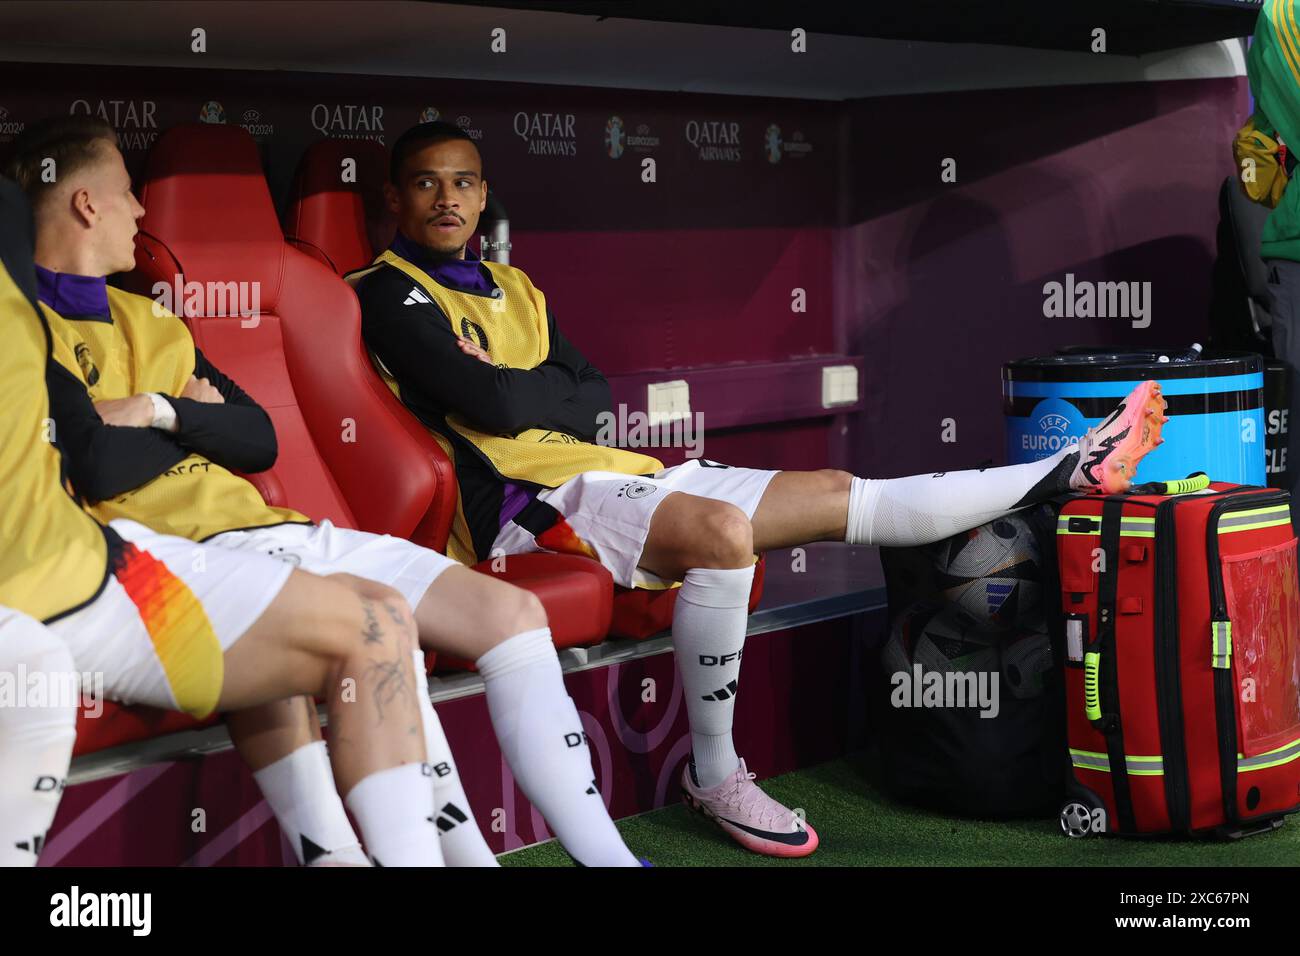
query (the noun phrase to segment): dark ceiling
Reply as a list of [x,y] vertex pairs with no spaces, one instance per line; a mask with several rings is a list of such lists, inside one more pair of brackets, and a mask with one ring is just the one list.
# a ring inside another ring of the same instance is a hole
[[1107,53],[1141,54],[1252,34],[1261,0],[850,0],[843,2],[770,3],[753,0],[708,3],[697,0],[469,0],[441,0],[471,6],[559,12],[604,17],[782,30],[801,27],[812,33],[892,39],[998,44],[1065,50],[1088,49],[1094,27],[1107,30]]

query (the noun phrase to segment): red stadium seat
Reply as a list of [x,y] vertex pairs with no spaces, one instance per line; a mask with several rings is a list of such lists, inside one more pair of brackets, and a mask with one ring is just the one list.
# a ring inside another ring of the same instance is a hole
[[387,175],[388,152],[381,144],[370,140],[325,139],[312,144],[301,158],[293,183],[291,196],[282,221],[283,231],[287,241],[327,265],[338,275],[368,266],[374,258],[374,249],[387,247],[395,232],[395,224],[383,203],[382,187]]
[[[149,157],[141,198],[148,212],[142,221],[136,280],[146,285],[170,281],[184,262],[183,281],[261,283],[260,311],[256,325],[206,307],[186,317],[204,353],[269,409],[280,437],[280,457],[273,469],[257,480],[260,489],[317,519],[329,516],[336,524],[404,537],[428,545],[454,513],[456,491],[449,464],[425,429],[403,408],[370,365],[361,341],[359,308],[351,289],[319,261],[286,243],[276,219],[255,146],[248,134],[236,127],[196,124],[173,129],[160,138]],[[556,569],[556,581],[546,588],[522,582],[539,593],[551,616],[553,633],[562,647],[603,639],[609,620],[609,574],[590,560]],[[563,596],[566,583],[576,593],[594,595],[585,605]]]
[[[369,140],[362,146],[349,140],[321,140],[307,149],[299,161],[284,218],[285,234],[299,247],[312,253],[319,261],[332,265],[340,275],[371,263],[374,255],[373,236],[385,244],[393,234],[393,226],[382,205],[382,187],[387,171],[387,150]],[[669,629],[677,590],[647,591],[615,587],[610,634],[615,636],[642,639]],[[448,508],[423,526],[418,540],[439,550],[445,549],[454,514],[454,498]],[[455,488],[454,470],[435,442],[429,442],[428,453],[443,459],[438,478]],[[750,610],[756,608],[762,593],[763,563],[760,558],[751,595]],[[344,182],[340,174],[344,160],[356,159],[356,182]],[[481,562],[476,568],[484,571],[491,562]]]
[[[269,502],[293,507],[317,519],[411,538],[424,524],[440,528],[448,492],[438,473],[447,464],[424,429],[402,408],[369,364],[361,344],[359,310],[352,291],[326,267],[284,242],[253,142],[246,132],[234,126],[200,125],[179,127],[162,135],[150,155],[139,196],[148,211],[137,240],[137,270],[127,278],[127,288],[155,296],[164,288],[174,290],[172,305],[185,318],[200,349],[268,409],[277,430],[280,452],[274,469],[253,479]],[[611,583],[606,569],[588,561],[557,571],[540,591],[558,638],[576,643],[598,642],[608,630]],[[82,754],[210,723],[142,707],[108,705],[100,718],[82,721],[76,753]],[[181,304],[192,283],[222,292],[226,298],[202,295]],[[241,290],[255,314],[242,318],[236,301]]]
[[[610,631],[611,635],[636,639],[642,639],[670,629],[678,589],[660,590],[628,589],[616,586]],[[765,567],[765,557],[760,555],[757,563],[747,611],[752,613],[761,600]]]
[[177,732],[195,730],[217,723],[221,716],[215,714],[200,722],[184,713],[143,706],[124,706],[105,700],[102,713],[97,717],[88,717],[83,707],[78,709],[76,738],[72,755],[76,757]]
[[185,317],[200,348],[265,407],[275,423],[280,455],[261,488],[314,518],[353,528],[361,519],[370,530],[405,535],[427,515],[438,482],[434,466],[406,426],[406,414],[371,369],[361,349],[358,310],[349,290],[321,265],[284,242],[251,136],[237,127],[197,124],[173,129],[161,136],[149,157],[140,193],[146,209],[137,248],[137,269],[128,280],[141,291],[180,283],[243,290],[245,303],[256,301],[257,315],[243,318],[230,302],[212,301],[188,302]]

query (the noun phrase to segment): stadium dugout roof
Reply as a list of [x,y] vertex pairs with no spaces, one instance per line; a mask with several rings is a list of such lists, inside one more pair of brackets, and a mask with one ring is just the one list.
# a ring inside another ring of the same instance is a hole
[[[151,69],[198,68],[474,79],[579,86],[836,100],[939,91],[1069,85],[1242,75],[1245,62],[1237,38],[1251,34],[1260,4],[1255,0],[806,0],[802,2],[675,0],[592,2],[585,0],[372,0],[308,3],[286,0],[212,0],[178,3],[155,0],[11,0],[0,3],[0,61],[137,66]],[[797,62],[774,51],[789,49],[788,31],[797,25],[809,31],[809,56]],[[509,34],[509,56],[495,55],[488,39],[498,27]],[[201,56],[190,51],[191,30],[204,27],[208,46]],[[1091,53],[1092,30],[1106,29],[1106,56]]]
[[1110,52],[1130,55],[1150,53],[1251,34],[1262,0],[867,0],[790,3],[765,0],[732,0],[728,3],[685,0],[449,0],[464,5],[542,10],[596,16],[722,26],[767,28],[787,31],[797,26],[813,33],[883,39],[975,43],[1076,50],[1097,26],[1108,30]]

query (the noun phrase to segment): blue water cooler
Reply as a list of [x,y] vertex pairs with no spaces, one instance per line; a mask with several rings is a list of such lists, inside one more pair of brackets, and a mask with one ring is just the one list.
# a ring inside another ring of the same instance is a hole
[[1008,464],[1040,460],[1077,441],[1085,431],[1111,413],[1121,399],[1145,379],[1160,381],[1169,419],[1161,432],[1166,442],[1147,455],[1138,467],[1137,482],[1174,479],[1204,470],[1212,480],[1262,486],[1266,484],[1267,434],[1264,395],[1264,359],[1255,353],[1209,353],[1197,361],[1182,363],[1158,362],[1159,351],[1069,350],[1066,354],[1013,361],[1003,366],[1003,402],[1007,428]]

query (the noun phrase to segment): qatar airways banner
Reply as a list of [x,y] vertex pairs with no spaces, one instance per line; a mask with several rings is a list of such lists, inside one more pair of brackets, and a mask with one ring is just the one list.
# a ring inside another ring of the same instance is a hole
[[140,175],[149,150],[165,129],[188,122],[221,123],[243,127],[259,145],[273,196],[282,203],[303,150],[319,138],[368,139],[388,146],[413,123],[442,119],[464,128],[482,151],[485,175],[515,221],[537,230],[831,225],[835,208],[834,103],[817,101],[456,80],[278,72],[0,63],[0,152],[27,125],[48,115],[85,114],[100,116],[116,128],[131,174]]

